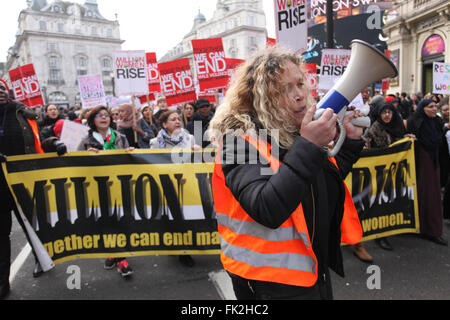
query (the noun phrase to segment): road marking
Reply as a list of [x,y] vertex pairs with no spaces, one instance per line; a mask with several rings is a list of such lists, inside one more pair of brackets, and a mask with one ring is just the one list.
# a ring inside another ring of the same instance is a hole
[[212,272],[209,273],[209,277],[215,286],[220,296],[223,300],[236,300],[236,297],[234,293],[231,280],[229,276],[225,270],[220,270],[222,271]]
[[13,282],[17,274],[23,265],[27,258],[31,252],[31,247],[28,242],[16,258],[11,266],[10,270],[10,274],[9,281],[11,284]]

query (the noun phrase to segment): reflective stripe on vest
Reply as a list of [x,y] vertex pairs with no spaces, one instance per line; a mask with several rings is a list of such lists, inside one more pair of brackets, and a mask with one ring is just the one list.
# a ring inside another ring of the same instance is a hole
[[288,227],[281,227],[277,229],[272,229],[265,227],[258,223],[253,221],[245,221],[233,219],[226,214],[216,213],[217,220],[218,224],[225,226],[230,230],[237,234],[244,235],[248,235],[268,241],[285,241],[296,240],[301,239],[306,247],[310,246],[307,233],[299,233],[295,227],[296,226]]

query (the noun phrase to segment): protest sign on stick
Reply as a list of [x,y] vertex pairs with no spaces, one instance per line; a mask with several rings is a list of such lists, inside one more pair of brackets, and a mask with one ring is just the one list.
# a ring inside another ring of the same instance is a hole
[[159,93],[161,90],[160,80],[160,76],[156,55],[156,53],[152,52],[150,53],[146,53],[147,68],[148,76],[148,91],[150,94],[155,93]]
[[159,66],[161,81],[161,89],[166,98],[168,106],[171,106],[188,102],[192,102],[196,100],[195,86],[188,58],[176,60],[162,63],[159,64]]
[[40,85],[36,74],[34,68],[33,64],[29,64],[10,71],[9,70],[9,74],[15,99],[16,100],[21,102],[29,107],[33,107],[42,106],[44,103],[43,98],[41,92]]
[[99,105],[107,105],[106,97],[103,84],[102,77],[101,75],[88,75],[84,76],[78,76],[78,82],[80,93],[81,100],[83,108],[88,109],[95,107]]
[[227,85],[229,80],[227,68],[227,64],[223,47],[222,38],[212,38],[208,39],[192,40],[192,44],[197,78],[198,79],[201,91],[205,91],[209,89],[214,89],[225,88]]
[[275,25],[276,29],[277,41],[278,43],[291,49],[297,53],[303,53],[307,47],[307,31],[306,0],[274,0]]
[[115,88],[117,96],[142,95],[148,93],[148,82],[147,63],[145,51],[116,51],[114,54]]
[[[116,90],[116,94],[125,96],[130,95],[132,96],[133,111],[133,122],[136,127],[135,104],[134,96],[148,94],[148,83],[147,60],[145,51],[116,51],[114,54],[115,82]],[[134,130],[135,141],[137,144],[137,134]]]
[[343,74],[347,68],[351,55],[351,50],[341,49],[323,49],[322,52],[322,57],[320,73],[318,89],[321,93],[329,91]]
[[449,95],[450,93],[450,63],[442,63],[434,62],[433,65],[433,92],[434,94],[438,94]]

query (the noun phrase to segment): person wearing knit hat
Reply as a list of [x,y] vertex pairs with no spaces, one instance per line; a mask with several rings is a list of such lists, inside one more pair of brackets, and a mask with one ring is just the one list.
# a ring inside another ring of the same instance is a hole
[[[38,127],[36,123],[37,116],[35,112],[21,103],[10,98],[8,84],[4,79],[0,79],[0,161],[5,161],[7,156],[11,156],[38,153],[43,153],[39,137]],[[13,196],[11,193],[2,170],[0,170],[0,193],[2,196],[2,205],[0,211],[0,299],[4,299],[10,291],[9,277],[10,271],[11,249],[10,232],[11,234],[12,221],[11,210],[15,213],[18,221],[24,229],[23,221],[20,218]],[[24,212],[24,213],[31,222],[30,212]]]

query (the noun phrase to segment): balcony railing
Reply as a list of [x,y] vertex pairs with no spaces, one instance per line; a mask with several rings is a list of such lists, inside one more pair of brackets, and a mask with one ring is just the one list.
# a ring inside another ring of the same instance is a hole
[[417,8],[422,6],[432,1],[430,0],[414,0],[414,8]]

